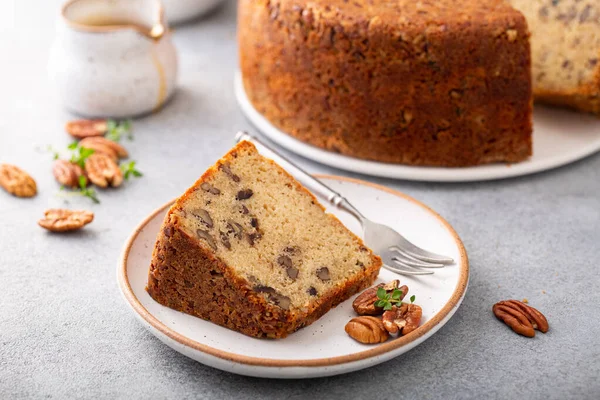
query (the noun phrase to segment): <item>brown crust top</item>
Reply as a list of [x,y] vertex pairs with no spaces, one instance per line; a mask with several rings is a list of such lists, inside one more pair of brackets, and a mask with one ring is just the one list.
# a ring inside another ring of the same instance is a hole
[[238,38],[240,47],[240,64],[245,92],[254,107],[279,129],[309,144],[354,157],[385,162],[418,165],[466,166],[501,161],[516,162],[531,156],[532,111],[531,70],[529,34],[524,16],[501,1],[469,2],[459,9],[451,1],[389,2],[379,1],[368,7],[360,2],[308,2],[239,0]]

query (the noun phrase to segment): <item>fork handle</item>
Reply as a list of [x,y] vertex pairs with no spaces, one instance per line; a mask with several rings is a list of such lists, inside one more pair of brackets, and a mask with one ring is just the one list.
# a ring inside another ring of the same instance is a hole
[[297,165],[279,153],[259,138],[244,131],[241,131],[236,134],[236,142],[245,141],[253,143],[262,155],[276,159],[279,164],[288,172],[292,175],[314,194],[325,199],[331,204],[338,208],[348,212],[356,218],[362,223],[365,218],[348,200],[332,189],[314,177]]

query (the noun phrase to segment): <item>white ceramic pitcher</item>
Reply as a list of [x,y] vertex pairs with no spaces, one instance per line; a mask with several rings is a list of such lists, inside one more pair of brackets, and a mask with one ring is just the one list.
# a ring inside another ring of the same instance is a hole
[[160,109],[174,92],[177,73],[177,58],[160,0],[70,0],[63,6],[58,24],[56,40],[51,51],[49,67],[51,77],[56,84],[67,109],[84,116],[122,118],[144,114]]

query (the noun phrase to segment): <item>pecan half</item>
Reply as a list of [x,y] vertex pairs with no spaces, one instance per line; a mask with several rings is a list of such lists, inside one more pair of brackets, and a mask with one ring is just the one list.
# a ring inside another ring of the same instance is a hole
[[[380,288],[384,288],[388,294],[394,291],[393,290],[398,288],[399,280],[394,280],[386,284],[382,283],[367,289],[355,299],[352,305],[356,313],[360,315],[380,315],[384,312],[383,308],[375,306],[374,303],[378,300],[377,291]],[[408,287],[404,285],[399,288],[402,292],[401,300],[405,297],[408,292]]]
[[82,211],[62,209],[50,209],[45,212],[44,218],[39,220],[38,223],[41,227],[53,232],[62,232],[71,231],[79,229],[93,221],[94,217],[94,213],[83,210]]
[[37,186],[35,181],[29,174],[18,167],[8,164],[0,164],[0,187],[1,187],[11,194],[18,197],[32,197],[36,195],[37,191]]
[[109,155],[113,155],[118,158],[127,158],[128,154],[127,150],[121,145],[118,143],[103,137],[89,137],[83,139],[79,142],[80,146],[87,148],[93,149],[98,152],[103,152]]
[[118,157],[115,151],[111,147],[106,145],[102,143],[99,143],[92,141],[94,138],[88,138],[92,140],[88,141],[85,139],[80,142],[80,146],[85,148],[94,150],[94,154],[103,154],[109,156],[112,160],[116,162],[118,161]]
[[417,329],[420,324],[422,316],[422,310],[420,306],[413,304],[402,303],[400,307],[395,306],[390,310],[384,312],[382,317],[384,328],[389,332],[393,334],[398,333],[405,335]]
[[81,139],[89,137],[102,136],[107,132],[108,128],[106,120],[101,119],[95,120],[91,120],[84,119],[78,120],[70,121],[66,123],[65,128],[66,132],[76,139]]
[[501,320],[515,332],[526,337],[535,337],[535,329],[544,333],[548,331],[549,327],[547,320],[543,314],[536,309],[524,303],[517,300],[509,300],[496,303],[493,307],[493,312],[496,317]]
[[382,343],[388,339],[389,335],[385,329],[381,320],[375,317],[369,316],[359,316],[351,320],[346,324],[345,329],[349,336],[361,343],[369,344]]
[[55,178],[57,182],[64,186],[68,187],[75,188],[79,187],[79,177],[85,174],[84,173],[83,169],[77,164],[64,160],[56,160],[53,165],[52,171]]
[[87,158],[85,162],[85,171],[90,181],[98,187],[105,188],[108,186],[117,187],[123,182],[123,176],[121,171],[115,161],[105,154],[101,153],[94,153]]

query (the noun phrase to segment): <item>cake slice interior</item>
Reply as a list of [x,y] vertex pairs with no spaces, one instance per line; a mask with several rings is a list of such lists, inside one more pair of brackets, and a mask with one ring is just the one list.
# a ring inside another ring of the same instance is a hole
[[148,291],[154,299],[165,305],[256,337],[282,337],[312,322],[333,307],[371,284],[378,274],[382,262],[335,217],[327,213],[312,195],[278,165],[260,155],[252,144],[243,141],[211,168],[173,205],[166,217],[155,248],[148,283]]

